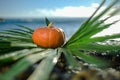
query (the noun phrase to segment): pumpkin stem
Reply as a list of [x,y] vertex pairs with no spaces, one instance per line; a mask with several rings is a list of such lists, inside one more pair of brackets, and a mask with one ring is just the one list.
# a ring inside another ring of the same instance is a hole
[[53,26],[53,22],[50,22],[48,26],[48,28],[52,28]]

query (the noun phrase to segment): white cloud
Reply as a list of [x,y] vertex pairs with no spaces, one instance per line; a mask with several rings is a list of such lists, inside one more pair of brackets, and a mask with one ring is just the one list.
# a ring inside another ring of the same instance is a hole
[[[28,12],[28,15],[26,16],[40,17],[90,17],[97,8],[99,5],[98,3],[94,3],[92,4],[90,5],[92,6],[66,6],[62,8],[50,9],[44,9],[38,8],[33,11]],[[98,13],[105,9],[106,7],[107,6],[103,6],[97,13]],[[110,12],[109,10],[109,12],[106,16],[112,11],[115,9],[113,7],[113,10],[112,8]]]
[[94,11],[94,9],[90,7],[86,7],[82,6],[78,7],[74,7],[68,6],[70,7],[65,7],[62,9],[56,9],[53,13],[54,16],[63,16],[66,17],[64,16],[69,17],[89,17]]
[[[40,17],[90,17],[97,8],[99,5],[98,3],[92,3],[94,4],[90,4],[92,5],[87,7],[88,6],[76,6],[78,7],[74,6],[66,6],[62,8],[50,9],[42,9],[38,8],[33,11],[28,12],[27,16]],[[102,11],[102,10],[106,8],[106,6],[103,6],[98,12],[98,13]]]
[[88,17],[92,15],[92,14],[96,9],[99,5],[100,4],[94,3],[89,7],[83,6],[73,7],[75,6],[67,6],[63,8],[49,9],[37,9],[34,11],[32,13],[37,16],[47,16],[52,17],[50,16],[61,17]]
[[[43,9],[45,8],[41,9],[42,8],[37,8],[31,11],[23,11],[20,13],[16,12],[18,13],[12,14],[8,14],[8,16],[13,17],[87,17],[91,16],[96,9],[99,5],[98,3],[94,3],[92,4],[90,5],[92,6],[66,6],[62,8],[50,9]],[[104,9],[105,7],[106,6],[102,7],[102,9],[100,11]]]

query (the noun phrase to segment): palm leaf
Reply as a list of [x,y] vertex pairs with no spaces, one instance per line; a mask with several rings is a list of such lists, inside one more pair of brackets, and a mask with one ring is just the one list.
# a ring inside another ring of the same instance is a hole
[[87,53],[83,53],[79,51],[74,50],[76,51],[72,51],[75,52],[73,54],[77,56],[84,61],[90,64],[92,64],[98,67],[104,68],[109,66],[111,64],[107,61],[106,63],[106,60],[101,60],[100,58],[86,54]]
[[23,33],[23,31],[11,30],[5,30],[4,32],[0,32],[4,34],[9,34],[18,36],[22,36],[31,37],[31,33],[24,31]]
[[29,38],[21,36],[8,35],[1,36],[2,39],[0,40],[7,41],[18,41],[16,40],[23,42],[21,41],[27,42],[31,42],[33,41]]
[[[103,20],[101,20],[97,22],[90,26],[89,25],[89,29],[81,34],[80,37],[80,39],[88,39],[92,37],[94,35],[102,31],[107,28],[108,28],[112,25],[118,22],[120,20],[117,20],[113,22],[108,24],[104,24],[103,22],[107,20],[107,19],[111,17],[108,17]],[[76,42],[78,41],[77,39]]]
[[[117,9],[109,15],[111,16],[106,18],[102,20],[99,19],[103,16],[116,4],[118,0],[113,0],[113,2],[105,9],[100,13],[97,16],[96,14],[104,4],[106,1],[107,0],[103,0],[99,7],[97,9],[90,18],[87,19],[80,27],[75,33],[62,47],[63,48],[51,49],[46,49],[40,48],[34,44],[31,37],[34,30],[28,27],[21,25],[16,25],[20,28],[15,28],[11,30],[7,30],[3,31],[0,32],[0,61],[1,61],[0,65],[6,64],[9,62],[16,61],[10,68],[10,69],[0,74],[0,80],[14,80],[16,76],[20,74],[26,70],[29,67],[35,64],[38,64],[37,68],[33,71],[33,73],[29,76],[28,80],[48,80],[51,72],[59,59],[62,53],[67,63],[67,67],[72,70],[80,70],[81,64],[80,65],[79,60],[90,64],[96,65],[98,67],[104,68],[110,65],[105,58],[103,61],[102,59],[96,56],[90,55],[90,53],[82,52],[83,51],[94,51],[99,52],[100,55],[102,53],[100,52],[105,52],[109,51],[108,55],[115,55],[119,53],[112,53],[112,51],[117,50],[117,51],[120,50],[120,46],[118,45],[111,45],[105,44],[107,45],[97,44],[97,42],[102,42],[111,39],[120,38],[120,34],[116,34],[112,35],[97,37],[92,37],[96,34],[109,27],[117,22],[116,20],[115,22],[108,24],[104,24],[104,22],[113,16],[118,12],[118,9]],[[47,27],[50,22],[46,17],[45,20],[47,25]]]
[[[57,61],[61,54],[61,51],[57,50],[59,51],[55,50],[54,50],[50,56],[48,56],[44,59],[42,61],[35,70],[32,74],[28,79],[29,80],[48,80],[50,74],[52,70],[57,62]],[[49,67],[48,68],[48,66],[49,66]]]
[[84,29],[89,28],[85,26],[90,22],[90,21],[92,18],[97,12],[105,2],[105,0],[103,0],[100,5],[93,14],[93,15],[86,20],[80,27],[72,36],[67,42],[66,45],[72,42],[72,40],[73,42],[75,38],[79,38],[78,37]]
[[45,50],[43,49],[38,48],[35,48],[31,49],[25,49],[17,51],[11,52],[12,53],[7,53],[3,55],[0,56],[0,59],[1,63],[0,64],[2,64],[8,62],[15,61],[21,58],[30,54],[39,52]]
[[[13,80],[15,77],[16,76],[25,70],[31,65],[32,65],[42,59],[47,56],[49,56],[52,55],[48,53],[52,53],[53,50],[49,49],[47,50],[46,50],[42,52],[38,52],[34,54],[27,56],[19,61],[13,65],[11,69],[4,73],[5,74],[0,75],[0,80]],[[49,54],[50,55],[48,55],[48,54]]]
[[[11,52],[18,50],[27,49],[36,48],[37,46],[35,44],[27,42],[22,42],[16,41],[12,42],[4,41],[0,41],[0,54],[1,56],[4,52],[8,52],[11,51],[9,52],[13,51]],[[4,54],[9,54],[7,53],[6,53]]]
[[0,39],[0,49],[7,48],[9,48],[11,43],[7,41],[1,41]]
[[120,33],[117,34],[109,35],[99,37],[91,38],[90,41],[93,42],[101,42],[106,40],[113,39],[120,38]]
[[0,41],[1,41],[5,42],[3,41],[10,42],[17,42],[15,41],[22,42],[28,42],[32,43],[32,38],[31,38],[33,30],[32,29],[25,26],[20,26],[20,25],[18,26],[22,28],[21,29],[17,29],[9,30],[1,31],[0,34]]
[[101,52],[109,52],[108,54],[115,55],[120,53],[113,53],[111,54],[110,52],[120,50],[120,46],[118,45],[107,45],[106,43],[106,45],[94,43],[95,44],[91,43],[93,44],[83,44],[70,47],[71,50],[80,50],[93,51],[100,52],[96,54],[101,54]]
[[[94,16],[94,14],[91,17],[87,19],[87,21],[85,21],[85,23],[82,24],[81,27],[78,29],[78,31],[76,31],[76,33],[69,39],[65,45],[66,46],[69,45],[69,44],[74,43],[76,42],[77,43],[76,41],[78,40],[81,39],[81,36],[84,36],[83,34],[89,34],[87,32],[89,32],[91,29],[93,32],[97,30],[94,27],[92,27],[94,24],[96,24],[96,22],[99,22],[99,19],[104,15],[105,15],[105,13],[107,13],[114,4],[117,3],[118,0],[115,0],[113,2],[111,2],[111,4],[107,8],[100,13],[96,17],[93,17]],[[95,12],[96,13],[100,8],[103,5],[105,0],[103,0],[103,2],[101,4]],[[95,27],[99,27],[100,23],[97,24]],[[103,22],[108,19],[103,20]],[[115,14],[115,12],[113,12]],[[110,25],[108,27],[110,27]],[[116,11],[117,12],[117,11]],[[101,23],[102,24],[102,23]],[[92,27],[92,28],[91,28]]]
[[21,25],[16,24],[18,25],[16,26],[23,28],[21,29],[26,30],[32,33],[34,30],[28,27]]
[[64,55],[66,59],[67,64],[69,69],[76,70],[80,70],[80,67],[79,67],[81,64],[77,62],[77,61],[70,50],[64,50]]

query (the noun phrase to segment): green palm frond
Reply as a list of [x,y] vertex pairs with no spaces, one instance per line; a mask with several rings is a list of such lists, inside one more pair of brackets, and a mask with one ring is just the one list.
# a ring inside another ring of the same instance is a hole
[[[105,44],[107,45],[99,44],[95,43],[97,44],[81,44],[81,46],[77,45],[72,45],[72,47],[68,47],[72,50],[84,50],[91,51],[95,52],[93,51],[99,52],[108,52],[109,51],[108,55],[109,54],[113,55],[120,54],[118,53],[111,54],[110,52],[120,50],[120,45],[109,45]],[[98,53],[100,54],[102,53]]]
[[[10,70],[3,74],[3,76],[0,76],[0,80],[13,80],[15,76],[16,76],[28,68],[29,66],[34,64],[40,60],[46,57],[47,56],[48,56],[53,55],[48,53],[50,53],[54,51],[55,50],[47,50],[45,51],[44,51],[40,52],[42,51],[32,52],[36,54],[32,54],[23,58],[14,64]],[[41,50],[41,49],[40,48],[40,50]],[[48,54],[49,54],[50,55],[48,55]]]
[[38,48],[34,48],[32,49],[23,49],[21,50],[8,53],[5,54],[0,56],[0,59],[1,63],[0,64],[2,64],[8,62],[15,61],[21,58],[31,54],[34,53],[39,52],[45,50],[43,49]]
[[[90,55],[87,54],[79,51],[73,51],[76,56],[79,56],[77,57],[83,60],[83,61],[93,65],[99,67],[103,68],[109,66],[110,63],[106,60],[102,59],[102,61],[100,58]],[[107,64],[106,65],[106,63],[107,63]]]
[[70,50],[63,50],[64,56],[65,54],[65,58],[67,62],[67,64],[69,69],[78,70],[80,70],[80,67],[79,67],[81,64],[77,62],[77,61],[74,56]]
[[[107,24],[105,24],[105,20],[106,21],[112,17],[117,13],[119,12],[119,9],[115,9],[114,11],[110,13],[110,16],[102,20],[101,19],[117,2],[119,0],[113,0],[102,12],[98,13],[98,12],[104,4],[105,4],[106,0],[103,0],[99,7],[97,9],[90,18],[87,19],[80,27],[75,33],[62,47],[54,49],[46,49],[39,47],[33,43],[32,38],[32,34],[34,30],[28,27],[22,25],[18,25],[17,24],[18,28],[11,29],[2,31],[0,31],[0,66],[4,66],[4,64],[5,64],[13,62],[12,66],[6,71],[1,74],[0,75],[0,80],[14,80],[18,75],[22,73],[29,68],[29,67],[34,65],[37,64],[37,66],[27,79],[30,80],[48,80],[50,74],[57,63],[59,59],[59,58],[63,58],[66,62],[65,64],[68,70],[78,70],[78,72],[81,68],[83,62],[95,65],[95,67],[105,68],[111,65],[111,61],[106,59],[104,59],[96,55],[93,55],[89,52],[97,52],[95,53],[100,54],[103,52],[107,52],[108,55],[115,55],[120,54],[116,52],[116,53],[113,51],[120,51],[120,45],[103,44],[99,44],[99,42],[103,43],[103,42],[111,39],[120,38],[120,33],[116,34],[103,36],[97,37],[93,37],[93,36],[114,24],[118,22],[120,20],[117,20],[111,23]],[[45,18],[47,26],[50,22],[47,18],[46,18]],[[98,15],[95,14],[99,13],[98,14]],[[65,57],[60,57],[63,56]]]
[[31,33],[34,31],[34,30],[28,27],[21,25],[16,25],[22,28],[21,31],[25,31],[23,32],[27,31]]
[[104,20],[105,21],[111,17],[115,15],[112,14],[116,14],[118,11],[117,9],[116,11],[111,13],[112,15],[109,17],[103,20],[99,20],[100,18],[108,12],[115,3],[117,3],[118,0],[113,0],[113,2],[111,2],[111,4],[109,6],[96,16],[94,18],[94,16],[96,13],[101,7],[105,2],[105,0],[103,0],[103,1],[96,11],[95,11],[91,17],[87,19],[75,33],[67,42],[65,45],[66,46],[68,46],[72,44],[77,43],[77,41],[80,42],[77,40],[83,40],[81,39],[86,40],[86,38],[89,34],[89,37],[87,38],[89,38],[94,35],[98,33],[106,28],[110,27],[110,25],[111,25],[117,22],[117,21],[114,22],[110,24],[104,24]]
[[[104,16],[113,6],[114,5],[119,1],[117,0],[113,0],[108,7],[105,8],[102,12],[97,15],[96,14],[102,6],[106,1],[104,0],[103,1],[97,9],[90,18],[87,19],[80,27],[75,33],[66,43],[64,46],[64,48],[65,48],[70,51],[71,51],[72,55],[75,55],[81,57],[83,56],[79,54],[83,54],[84,56],[84,60],[85,58],[86,60],[85,62],[90,60],[87,60],[88,57],[87,56],[91,57],[88,55],[85,55],[85,54],[80,52],[80,50],[95,51],[99,53],[104,52],[108,52],[106,51],[110,52],[108,54],[110,55],[115,55],[120,53],[116,53],[112,54],[114,53],[112,51],[116,50],[118,51],[120,50],[120,46],[118,45],[105,45],[97,44],[97,42],[101,42],[112,39],[119,38],[120,38],[120,33],[111,35],[107,35],[98,37],[93,37],[93,36],[102,31],[105,29],[109,28],[112,25],[120,21],[118,20],[117,20],[111,23],[107,24],[103,23],[106,21],[110,18],[114,16],[115,14],[119,12],[119,9],[116,9],[112,12],[111,12],[110,16],[106,18],[101,20],[102,16]],[[93,62],[95,61],[91,61],[92,62],[97,65],[98,64]],[[98,59],[92,59],[95,60],[100,60]],[[85,57],[86,56],[86,58]]]
[[0,31],[0,54],[2,54],[2,53],[11,51],[16,50],[20,50],[26,48],[26,49],[29,48],[33,48],[37,46],[34,44],[33,44],[31,36],[32,36],[33,30],[27,27],[19,25],[19,28],[13,29],[2,31]]
[[38,66],[36,69],[28,79],[29,80],[47,80],[48,79],[50,74],[52,70],[56,64],[58,60],[58,58],[59,58],[61,54],[61,50],[59,49],[57,49],[51,52],[54,54],[51,54],[44,59],[42,61]]

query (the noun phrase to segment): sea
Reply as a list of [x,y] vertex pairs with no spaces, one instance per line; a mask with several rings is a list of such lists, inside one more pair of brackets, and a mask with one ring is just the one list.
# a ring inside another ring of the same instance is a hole
[[[16,25],[21,25],[29,27],[33,29],[35,29],[42,26],[46,26],[45,18],[20,18],[22,19],[18,18],[12,18],[8,19],[2,19],[0,22],[0,31],[12,29],[16,28],[20,28]],[[55,27],[59,27],[63,29],[65,33],[67,39],[71,37],[74,33],[81,25],[87,18],[49,18],[48,17],[49,21],[53,22],[53,24]]]

